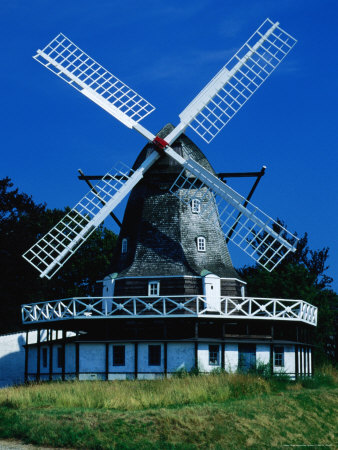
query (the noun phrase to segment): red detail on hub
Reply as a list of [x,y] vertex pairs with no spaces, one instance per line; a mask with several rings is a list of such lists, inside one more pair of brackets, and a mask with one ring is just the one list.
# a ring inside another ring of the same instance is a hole
[[162,150],[164,150],[168,145],[169,147],[169,143],[157,136],[156,136],[153,141],[154,144]]

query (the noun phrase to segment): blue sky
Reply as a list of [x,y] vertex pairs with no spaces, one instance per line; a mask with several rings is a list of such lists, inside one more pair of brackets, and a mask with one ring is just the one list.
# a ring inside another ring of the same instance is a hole
[[[77,180],[77,168],[87,173],[104,173],[119,159],[130,166],[145,143],[144,138],[128,129],[34,61],[31,56],[61,31],[105,67],[158,108],[141,123],[155,133],[167,122],[178,123],[178,115],[192,99],[266,18],[280,22],[281,27],[298,39],[297,45],[262,87],[209,146],[190,130],[186,132],[206,154],[216,171],[255,171],[266,165],[268,170],[251,201],[271,216],[283,219],[291,232],[309,233],[311,249],[330,247],[329,274],[335,278],[334,288],[338,289],[337,188],[337,58],[337,2],[333,0],[231,0],[159,1],[150,0],[98,1],[2,0],[0,4],[1,92],[1,120],[2,156],[0,166],[0,177],[8,175],[21,190],[31,194],[36,202],[46,202],[49,207],[73,206],[87,191],[86,184]],[[230,249],[235,266],[250,264],[251,260],[231,245]],[[243,180],[229,183],[244,195],[248,192],[251,184]],[[122,217],[121,207],[117,214]]]

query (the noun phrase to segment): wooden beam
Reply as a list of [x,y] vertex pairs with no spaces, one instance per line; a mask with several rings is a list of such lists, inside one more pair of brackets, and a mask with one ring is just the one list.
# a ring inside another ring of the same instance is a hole
[[109,344],[107,341],[105,344],[105,377],[108,382],[109,379]]
[[26,331],[26,337],[25,354],[25,372],[24,376],[25,380],[25,384],[28,380],[28,365],[29,349],[29,345],[28,347],[29,341],[29,333],[30,332]]
[[40,343],[41,341],[40,330],[41,329],[37,330],[37,366],[36,381],[40,381],[41,359],[41,347]]
[[227,178],[238,178],[255,177],[259,177],[261,173],[261,171],[259,172],[224,172],[216,174],[217,177],[223,181]]
[[135,380],[137,379],[138,371],[138,344],[139,343],[135,342],[134,347],[134,374]]
[[167,377],[167,343],[165,340],[164,345],[164,375],[166,379]]
[[51,381],[53,378],[53,342],[51,339],[49,342],[49,380]]
[[[89,180],[89,179],[93,179],[84,175],[81,169],[78,169],[78,171],[80,174],[81,175],[77,178],[85,180],[87,184],[91,189],[97,196],[101,203],[104,205],[107,203],[102,199],[101,199],[97,191],[95,188]],[[120,228],[121,228],[122,224],[117,217],[112,211],[110,214],[110,215]],[[101,176],[100,180],[102,178]]]
[[[253,194],[256,189],[259,182],[263,175],[265,174],[266,166],[263,166],[261,170],[258,174],[254,184],[253,185],[243,205],[245,207],[247,206]],[[239,222],[242,213],[239,213],[233,226],[230,230],[226,238],[226,243],[228,243]]]

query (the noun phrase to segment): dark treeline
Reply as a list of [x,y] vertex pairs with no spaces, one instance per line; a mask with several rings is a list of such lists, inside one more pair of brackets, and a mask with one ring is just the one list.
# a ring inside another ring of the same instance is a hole
[[22,329],[20,308],[21,304],[39,301],[81,296],[93,295],[98,287],[96,281],[100,280],[109,273],[109,268],[117,238],[115,234],[106,228],[101,227],[96,230],[88,241],[79,248],[77,252],[51,280],[41,279],[37,270],[22,258],[22,254],[55,225],[66,213],[68,208],[62,209],[48,209],[45,204],[35,204],[31,197],[13,188],[13,184],[9,178],[0,179],[0,334]]
[[[325,274],[328,268],[329,248],[326,247],[320,250],[310,250],[308,243],[308,236],[306,232],[299,240],[295,253],[290,252],[273,271],[269,272],[258,266],[245,267],[237,270],[247,284],[247,291],[250,296],[292,299],[302,299],[319,308],[318,315],[318,324],[314,333],[314,342],[317,361],[325,362],[327,358],[331,361],[337,359],[337,341],[338,295],[331,287],[333,279]],[[284,226],[283,222],[278,223]]]
[[[8,177],[0,180],[0,334],[21,329],[20,304],[78,296],[94,295],[98,288],[96,281],[101,279],[109,273],[109,269],[117,239],[116,234],[101,226],[51,280],[41,279],[37,271],[20,256],[56,224],[68,210],[48,209],[45,204],[36,204],[29,195],[19,192]],[[258,266],[245,267],[237,270],[248,285],[249,296],[301,299],[319,307],[319,322],[315,334],[315,343],[318,357],[334,359],[337,348],[337,314],[338,296],[331,287],[333,279],[326,275],[329,249],[311,250],[308,245],[307,233],[300,238],[296,252],[288,255],[271,274]]]

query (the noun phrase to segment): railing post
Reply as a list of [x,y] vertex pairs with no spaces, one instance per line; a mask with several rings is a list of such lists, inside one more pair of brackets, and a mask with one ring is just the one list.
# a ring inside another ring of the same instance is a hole
[[40,341],[41,343],[40,329],[38,329],[37,332],[37,366],[36,381],[40,381],[40,373],[41,367],[40,369],[41,359],[41,350]]
[[28,366],[29,348],[29,333],[30,332],[26,331],[26,335],[25,352],[25,376],[24,374],[25,384],[28,380]]

